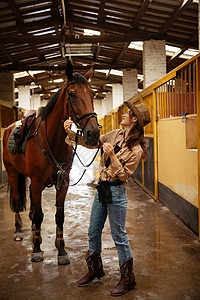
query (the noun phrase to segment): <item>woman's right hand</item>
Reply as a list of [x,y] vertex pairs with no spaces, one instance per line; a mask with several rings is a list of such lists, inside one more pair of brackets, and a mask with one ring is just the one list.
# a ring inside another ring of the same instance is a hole
[[70,119],[67,119],[64,123],[64,128],[67,134],[70,130],[71,128],[72,123],[73,125],[73,120],[72,122],[71,117],[68,118]]

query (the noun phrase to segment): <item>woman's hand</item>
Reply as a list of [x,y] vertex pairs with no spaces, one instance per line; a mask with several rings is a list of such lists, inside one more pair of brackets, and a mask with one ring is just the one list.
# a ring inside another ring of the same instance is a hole
[[103,145],[103,149],[104,153],[105,153],[109,156],[111,156],[109,157],[115,156],[114,150],[114,146],[113,148],[112,144],[108,143],[104,143]]
[[68,118],[70,119],[67,119],[64,123],[64,128],[67,134],[68,132],[69,134],[69,132],[71,128],[72,123],[73,125],[73,120],[72,122],[71,117]]

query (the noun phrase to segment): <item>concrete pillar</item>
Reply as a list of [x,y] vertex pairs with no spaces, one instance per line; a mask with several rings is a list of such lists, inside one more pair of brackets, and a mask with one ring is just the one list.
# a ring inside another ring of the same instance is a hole
[[123,70],[123,76],[122,80],[123,86],[123,100],[125,101],[129,99],[138,93],[138,88],[137,69],[131,69],[129,70]]
[[114,109],[121,105],[123,102],[123,85],[121,84],[112,84],[112,96],[113,108],[111,109]]
[[0,100],[2,100],[9,103],[13,105],[15,100],[14,91],[14,86],[13,73],[11,72],[0,72]]
[[149,86],[161,78],[166,74],[166,55],[165,44],[166,44],[165,40],[154,40],[150,39],[152,40],[144,41],[143,46],[143,64],[144,84],[144,88],[148,87]]
[[94,101],[94,110],[99,116],[100,118],[102,114],[102,101],[104,100],[96,99]]
[[113,110],[113,97],[111,92],[108,92],[106,95],[106,114]]
[[31,96],[30,109],[37,110],[41,105],[41,98],[39,94],[35,94]]
[[112,111],[113,107],[113,103],[112,94],[113,93],[109,92],[106,95],[106,97],[103,101],[102,99],[102,104],[101,117],[105,116],[105,115],[111,111]]
[[22,86],[18,86],[18,91],[19,89],[18,93],[19,107],[21,107],[27,110],[30,110],[31,109],[30,98],[30,86],[24,86],[20,85]]

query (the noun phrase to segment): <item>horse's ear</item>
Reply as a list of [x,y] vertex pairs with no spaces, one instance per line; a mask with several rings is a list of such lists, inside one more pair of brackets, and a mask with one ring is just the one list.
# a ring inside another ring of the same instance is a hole
[[66,67],[66,68],[65,72],[68,79],[69,80],[73,79],[72,78],[73,71],[73,67],[71,61],[72,60],[68,60]]
[[90,68],[90,69],[84,76],[87,80],[93,76],[94,72],[93,67]]

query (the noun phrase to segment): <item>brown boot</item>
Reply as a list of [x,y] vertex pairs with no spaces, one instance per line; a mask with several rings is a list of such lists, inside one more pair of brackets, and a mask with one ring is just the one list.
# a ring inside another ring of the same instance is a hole
[[130,290],[134,288],[136,284],[135,277],[133,271],[133,258],[129,258],[122,266],[121,264],[120,270],[121,274],[121,278],[118,284],[117,285],[110,293],[111,296],[120,296],[126,293]]
[[77,282],[78,286],[87,286],[93,279],[98,278],[98,279],[104,276],[105,274],[103,270],[102,262],[101,257],[99,253],[95,253],[89,256],[89,250],[86,255],[86,260],[88,267],[89,270],[88,273]]

